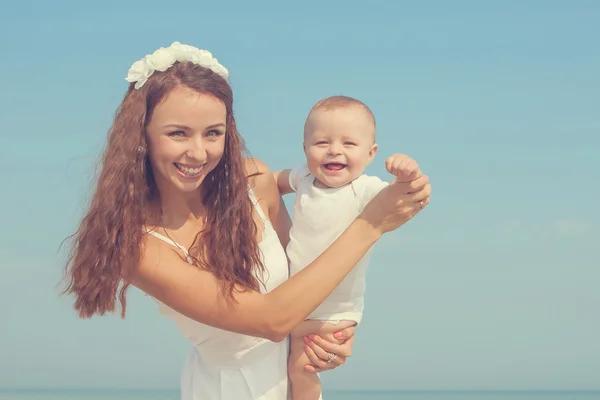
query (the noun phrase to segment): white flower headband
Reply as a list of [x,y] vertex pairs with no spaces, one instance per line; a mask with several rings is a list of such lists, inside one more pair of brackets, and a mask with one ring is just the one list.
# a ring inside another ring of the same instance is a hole
[[129,82],[135,82],[135,89],[142,87],[150,76],[156,71],[165,71],[177,61],[188,61],[212,70],[226,80],[228,80],[228,70],[218,62],[209,51],[200,49],[189,45],[180,44],[179,42],[174,42],[170,47],[157,49],[154,53],[146,55],[145,57],[137,61],[130,67],[126,80]]

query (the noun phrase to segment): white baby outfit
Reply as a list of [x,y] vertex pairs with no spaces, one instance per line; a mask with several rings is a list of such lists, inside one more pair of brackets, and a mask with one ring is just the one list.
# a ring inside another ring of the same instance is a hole
[[[322,189],[315,186],[315,178],[305,165],[291,170],[289,178],[290,187],[296,192],[290,234],[290,241],[286,250],[290,263],[290,277],[312,262],[330,246],[362,211],[368,202],[389,184],[376,177],[362,175],[343,187]],[[332,293],[308,318],[335,322],[345,320],[360,322],[363,310],[367,267],[372,250],[371,248]]]

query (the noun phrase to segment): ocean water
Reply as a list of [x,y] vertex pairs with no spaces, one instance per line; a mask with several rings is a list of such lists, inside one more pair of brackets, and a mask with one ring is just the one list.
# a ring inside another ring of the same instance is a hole
[[[600,391],[567,391],[545,392],[526,392],[506,391],[486,392],[476,391],[452,392],[398,391],[394,392],[372,391],[348,391],[344,392],[336,391],[324,391],[324,400],[600,400]],[[179,400],[179,393],[175,391],[110,390],[12,390],[0,389],[0,400]]]

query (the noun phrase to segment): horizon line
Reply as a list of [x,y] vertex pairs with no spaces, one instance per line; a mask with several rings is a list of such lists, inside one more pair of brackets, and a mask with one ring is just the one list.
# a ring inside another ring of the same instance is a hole
[[[324,391],[342,393],[346,392],[357,393],[371,393],[375,392],[384,393],[396,393],[400,392],[405,393],[587,393],[600,394],[600,388],[594,389],[368,389],[330,389],[324,388]],[[89,391],[120,391],[124,392],[131,391],[145,392],[160,391],[179,391],[179,388],[127,388],[93,387],[0,387],[0,392],[7,391],[64,391],[68,392]]]

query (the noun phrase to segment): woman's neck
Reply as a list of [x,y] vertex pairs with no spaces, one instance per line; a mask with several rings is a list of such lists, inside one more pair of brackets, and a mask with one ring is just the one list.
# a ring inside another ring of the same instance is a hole
[[188,223],[196,224],[205,218],[206,210],[202,201],[202,191],[199,189],[192,192],[184,193],[180,191],[159,190],[160,196],[152,207],[152,214],[158,217],[153,219],[154,224],[170,230],[177,230]]

